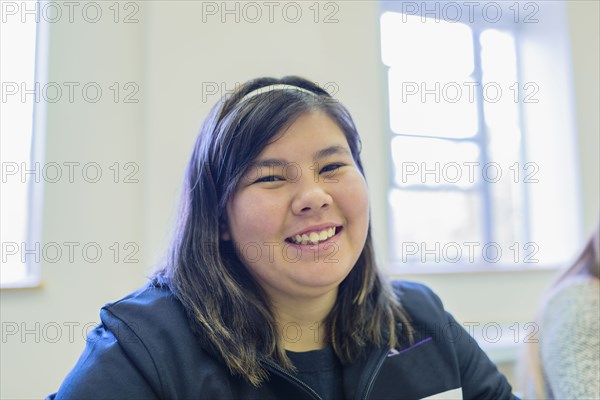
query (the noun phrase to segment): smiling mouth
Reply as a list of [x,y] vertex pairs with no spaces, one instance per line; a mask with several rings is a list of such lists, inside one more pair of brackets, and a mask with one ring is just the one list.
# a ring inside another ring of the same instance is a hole
[[292,244],[301,245],[308,245],[306,244],[315,245],[327,241],[341,231],[343,227],[332,227],[319,231],[306,232],[302,234],[295,235],[291,237],[285,239],[285,241]]

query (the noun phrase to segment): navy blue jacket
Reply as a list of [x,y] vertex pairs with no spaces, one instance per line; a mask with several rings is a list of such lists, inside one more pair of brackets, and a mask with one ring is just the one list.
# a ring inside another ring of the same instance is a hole
[[[50,399],[297,399],[320,399],[318,395],[302,382],[275,364],[268,361],[262,361],[269,374],[269,380],[256,388],[242,378],[231,375],[223,363],[203,349],[191,329],[183,307],[168,289],[147,286],[123,299],[102,308],[100,315],[102,323],[88,336],[86,349],[56,394],[50,395]],[[428,397],[460,399],[512,399],[511,388],[507,381],[464,329],[445,311],[439,298],[427,287],[415,283],[395,282],[394,287],[401,302],[411,319],[415,333],[414,344],[394,350],[372,346],[365,359],[343,368],[343,388],[346,399],[418,399]]]

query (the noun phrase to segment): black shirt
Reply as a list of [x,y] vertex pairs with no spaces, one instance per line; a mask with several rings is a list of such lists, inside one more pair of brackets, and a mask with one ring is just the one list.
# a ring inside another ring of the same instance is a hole
[[287,354],[297,370],[296,376],[310,387],[324,399],[331,400],[341,400],[344,398],[343,393],[342,368],[341,364],[332,347],[329,346],[323,349],[304,352],[297,352],[287,351]]

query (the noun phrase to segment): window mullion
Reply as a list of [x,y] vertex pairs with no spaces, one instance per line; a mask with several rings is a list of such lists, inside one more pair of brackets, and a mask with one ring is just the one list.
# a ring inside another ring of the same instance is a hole
[[[473,26],[473,40],[474,68],[472,77],[477,84],[475,92],[476,96],[478,121],[478,130],[475,138],[479,145],[480,149],[480,157],[479,161],[482,168],[489,163],[488,145],[487,147],[488,137],[484,114],[483,75],[481,61],[481,47],[479,39],[481,30]],[[490,183],[483,178],[480,187],[483,203],[481,210],[483,222],[482,230],[483,236],[483,243],[488,243],[492,242],[492,200]]]
[[[519,160],[522,169],[527,161],[527,150],[525,137],[524,110],[522,87],[521,82],[522,82],[521,53],[521,45],[519,29],[515,29],[513,32],[515,39],[515,49],[517,65],[516,66],[517,94],[518,124],[521,135],[519,154]],[[524,242],[529,242],[531,239],[531,222],[528,214],[524,214],[524,216],[521,220],[519,226],[520,232]],[[521,199],[524,209],[529,209],[530,205],[529,190],[528,185],[519,181],[519,183],[522,187],[521,194]]]

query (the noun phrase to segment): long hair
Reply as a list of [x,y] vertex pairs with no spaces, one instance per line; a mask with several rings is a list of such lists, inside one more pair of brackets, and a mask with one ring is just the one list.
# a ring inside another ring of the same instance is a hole
[[[554,312],[546,307],[546,305],[550,299],[564,284],[576,277],[600,279],[600,221],[596,226],[596,228],[575,258],[570,267],[557,278],[544,296],[537,318],[540,323],[542,315],[547,312]],[[519,366],[520,384],[524,391],[524,395],[533,395],[537,398],[547,398],[546,387],[539,345],[537,342],[529,342],[526,347]]]
[[571,277],[580,275],[587,276],[592,276],[600,280],[600,221],[596,226],[595,230],[591,235],[585,244],[570,268],[565,271],[556,281],[554,284],[555,287],[560,285],[564,281]]
[[[240,260],[231,242],[221,240],[220,233],[227,224],[226,206],[250,164],[273,138],[302,115],[313,110],[325,112],[343,131],[358,169],[365,176],[359,153],[361,144],[354,122],[346,108],[322,89],[305,79],[291,76],[280,79],[260,78],[244,83],[233,93],[223,97],[213,108],[200,129],[185,175],[179,216],[165,266],[154,274],[154,283],[169,287],[185,308],[192,327],[208,350],[222,359],[232,374],[242,376],[256,387],[268,377],[260,360],[269,359],[288,369],[294,369],[285,352],[267,296]],[[364,356],[367,344],[396,346],[400,337],[395,324],[402,323],[406,328],[402,334],[412,341],[408,318],[393,293],[390,286],[381,276],[376,266],[371,235],[369,226],[365,245],[355,265],[339,287],[335,305],[325,321],[328,338],[342,363],[350,363]],[[293,85],[303,90],[274,90],[245,98],[248,93],[273,84]]]

